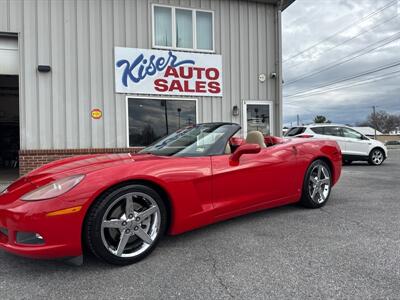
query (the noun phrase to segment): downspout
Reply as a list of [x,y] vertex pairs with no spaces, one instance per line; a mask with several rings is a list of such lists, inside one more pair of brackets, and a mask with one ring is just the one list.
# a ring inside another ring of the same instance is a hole
[[282,136],[283,120],[283,109],[282,86],[283,79],[282,72],[282,36],[281,11],[283,3],[283,0],[280,0],[275,8],[275,14],[276,48],[276,56],[275,67],[276,73],[275,84],[276,94],[275,109],[277,118],[274,122],[275,136]]

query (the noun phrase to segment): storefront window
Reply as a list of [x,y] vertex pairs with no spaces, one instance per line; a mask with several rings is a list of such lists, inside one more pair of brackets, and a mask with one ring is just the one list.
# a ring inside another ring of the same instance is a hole
[[160,5],[153,5],[153,47],[172,49],[192,49],[195,51],[210,52],[214,51],[213,11],[208,11],[182,8]]
[[212,50],[213,48],[213,20],[212,15],[210,12],[198,11],[196,12],[197,42],[197,48],[199,49],[208,50]]
[[159,46],[163,46],[170,47],[172,46],[172,9],[168,7],[158,6],[154,6],[154,23],[155,31],[154,29],[155,39],[155,44]]
[[192,11],[188,10],[176,9],[176,44],[177,48],[193,48],[193,32],[192,15]]
[[196,100],[174,100],[152,99],[133,99],[128,99],[129,133],[129,147],[142,146],[147,146],[159,139],[185,126],[196,124]]

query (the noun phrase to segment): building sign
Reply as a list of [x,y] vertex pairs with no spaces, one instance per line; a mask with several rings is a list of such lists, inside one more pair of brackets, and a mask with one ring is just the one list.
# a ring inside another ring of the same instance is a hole
[[117,93],[149,94],[168,95],[185,95],[222,97],[222,59],[221,55],[195,53],[146,49],[127,48],[115,47],[115,84]]

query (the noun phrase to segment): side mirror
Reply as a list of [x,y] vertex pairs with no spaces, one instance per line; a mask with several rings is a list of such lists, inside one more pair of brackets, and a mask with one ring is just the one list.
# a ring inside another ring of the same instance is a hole
[[261,151],[261,147],[257,144],[245,144],[240,146],[236,149],[236,150],[230,157],[230,163],[234,165],[240,164],[239,163],[240,157],[244,154],[255,154],[260,152]]

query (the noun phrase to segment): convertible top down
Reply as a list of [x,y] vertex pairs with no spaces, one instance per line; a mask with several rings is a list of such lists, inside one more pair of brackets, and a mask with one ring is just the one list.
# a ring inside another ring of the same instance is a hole
[[342,156],[338,144],[333,141],[306,139],[285,139],[261,135],[258,131],[249,132],[245,140],[235,136],[240,131],[240,126],[232,123],[206,123],[186,127],[156,142],[135,155],[127,154],[91,155],[68,158],[48,164],[19,179],[0,194],[0,248],[18,255],[45,259],[81,257],[85,247],[101,259],[109,263],[123,265],[134,263],[149,255],[164,234],[177,234],[230,218],[255,211],[297,202],[311,208],[321,207],[327,202],[333,185],[338,181],[341,171]]

